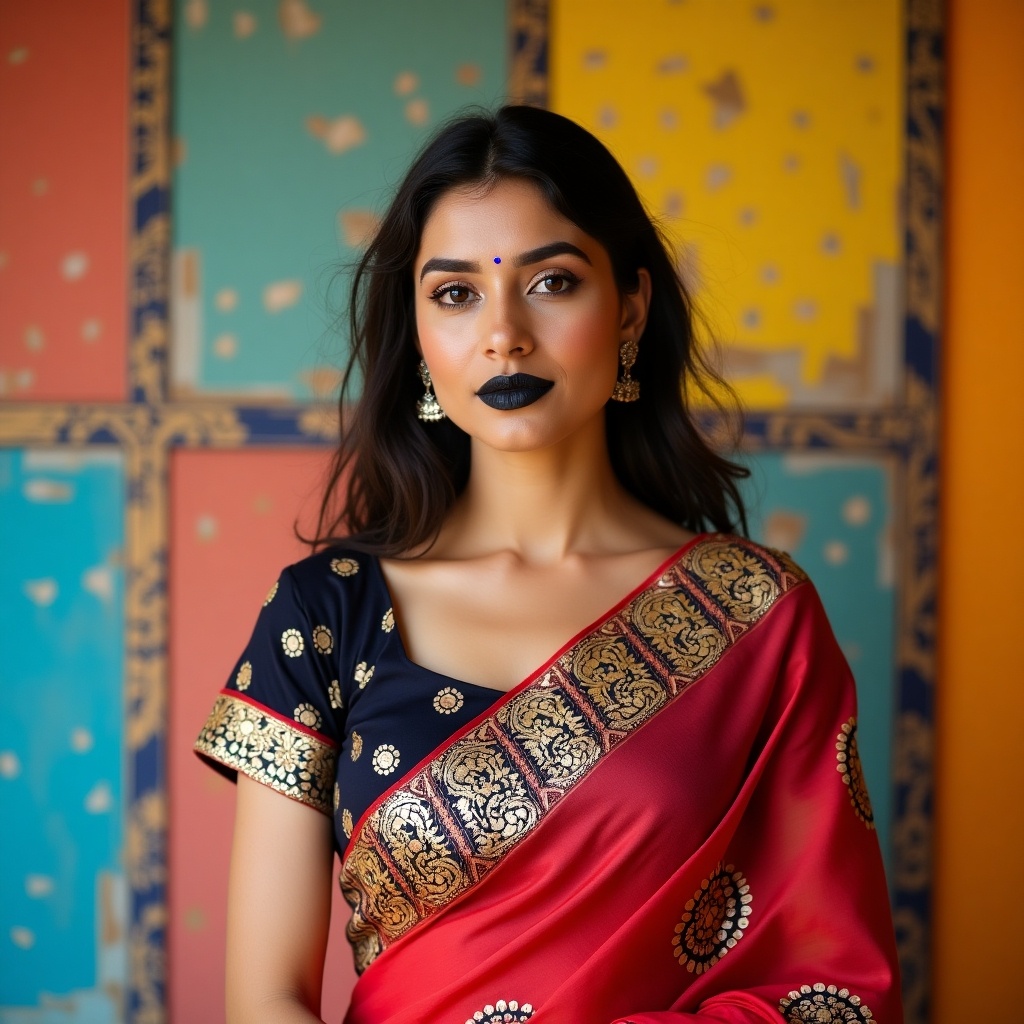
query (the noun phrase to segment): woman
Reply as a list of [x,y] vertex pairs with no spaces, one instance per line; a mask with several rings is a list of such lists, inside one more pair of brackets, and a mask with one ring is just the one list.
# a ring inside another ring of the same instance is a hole
[[228,1018],[249,1023],[317,1020],[335,849],[342,856],[341,887],[353,911],[348,930],[360,976],[346,1020],[351,1024],[500,1021],[576,1024],[791,1021],[899,1021],[897,970],[883,871],[857,755],[853,682],[811,585],[787,557],[730,534],[744,523],[735,481],[744,471],[712,452],[695,429],[686,398],[710,380],[694,346],[690,307],[667,253],[625,174],[596,138],[560,116],[528,107],[505,107],[493,116],[467,116],[442,128],[410,169],[356,274],[351,305],[353,354],[345,385],[362,376],[362,400],[346,417],[318,540],[352,534],[286,570],[270,592],[250,643],[201,734],[197,751],[240,780],[229,897]]

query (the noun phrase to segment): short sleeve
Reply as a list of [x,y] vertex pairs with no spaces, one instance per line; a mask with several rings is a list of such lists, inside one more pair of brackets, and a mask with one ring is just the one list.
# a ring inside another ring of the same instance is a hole
[[311,612],[298,587],[293,572],[286,569],[267,595],[253,633],[226,686],[221,691],[193,749],[213,767],[234,781],[238,771],[290,797],[331,815],[339,735],[343,735],[342,702],[337,678],[334,627],[327,612]]

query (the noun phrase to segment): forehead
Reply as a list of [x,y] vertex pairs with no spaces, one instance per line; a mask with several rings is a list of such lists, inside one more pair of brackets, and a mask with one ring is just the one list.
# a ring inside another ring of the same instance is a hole
[[512,179],[503,179],[494,184],[464,186],[451,189],[436,202],[424,225],[420,252],[431,256],[442,249],[455,255],[454,245],[462,251],[481,249],[488,251],[504,248],[509,253],[526,249],[556,238],[575,241],[589,238],[578,226],[554,209],[538,186],[530,182]]

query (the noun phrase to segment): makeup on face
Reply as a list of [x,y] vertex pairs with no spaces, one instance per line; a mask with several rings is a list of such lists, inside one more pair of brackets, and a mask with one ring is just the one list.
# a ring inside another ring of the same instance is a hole
[[518,372],[510,375],[497,375],[485,382],[476,392],[477,397],[491,408],[501,411],[514,411],[532,404],[544,396],[554,385],[554,381],[528,374]]

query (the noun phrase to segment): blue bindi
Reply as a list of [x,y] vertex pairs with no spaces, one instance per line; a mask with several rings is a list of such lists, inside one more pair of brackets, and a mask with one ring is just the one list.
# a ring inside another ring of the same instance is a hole
[[499,257],[494,257],[494,258],[493,262],[496,264],[500,264],[501,262],[501,258]]

